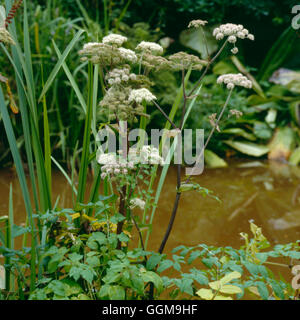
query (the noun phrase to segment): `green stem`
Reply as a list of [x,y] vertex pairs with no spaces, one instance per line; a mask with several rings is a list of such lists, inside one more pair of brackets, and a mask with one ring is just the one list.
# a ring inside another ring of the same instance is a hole
[[88,93],[87,110],[85,122],[84,134],[83,143],[83,147],[80,166],[79,175],[79,181],[77,197],[76,204],[82,203],[84,200],[86,185],[88,171],[89,149],[91,133],[91,126],[93,110],[93,67],[90,62],[88,65]]

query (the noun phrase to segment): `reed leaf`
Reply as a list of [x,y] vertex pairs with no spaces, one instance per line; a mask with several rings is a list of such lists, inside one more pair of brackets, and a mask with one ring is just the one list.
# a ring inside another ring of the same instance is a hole
[[87,112],[85,122],[84,134],[83,143],[83,147],[80,166],[79,175],[78,189],[77,200],[77,204],[83,202],[85,193],[87,176],[88,172],[89,151],[91,131],[91,125],[93,110],[93,67],[90,62],[88,65],[88,91]]
[[3,94],[2,87],[0,87],[0,111],[2,115],[3,122],[13,158],[18,176],[20,185],[22,190],[23,197],[25,205],[25,208],[31,228],[31,264],[30,291],[33,291],[35,288],[35,278],[36,256],[36,240],[34,224],[32,214],[32,210],[28,188],[25,175],[22,164],[21,159],[19,152],[17,148],[17,144],[10,118],[8,113]]
[[[86,103],[77,84],[68,67],[64,61],[62,64],[62,66],[70,82],[73,89],[74,90],[79,101],[81,106],[82,106],[84,113],[86,113],[86,108],[87,110]],[[54,40],[52,40],[53,45],[55,50],[59,60],[62,56]]]
[[40,93],[39,102],[40,102],[45,94],[46,94],[53,82],[55,78],[63,64],[70,52],[79,39],[81,35],[86,31],[83,30],[79,30],[75,35],[74,37],[67,47],[64,51],[61,57],[56,64],[48,78],[43,89],[41,95]]

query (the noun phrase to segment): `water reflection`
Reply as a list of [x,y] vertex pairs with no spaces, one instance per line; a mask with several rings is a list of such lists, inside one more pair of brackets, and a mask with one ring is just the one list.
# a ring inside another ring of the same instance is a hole
[[[239,247],[243,242],[239,234],[241,232],[249,232],[249,219],[254,220],[257,225],[261,227],[266,237],[273,243],[286,243],[300,239],[300,168],[281,163],[255,162],[240,162],[232,162],[229,168],[219,169],[206,169],[202,175],[194,177],[194,181],[211,190],[222,200],[221,204],[209,197],[205,198],[195,192],[183,193],[172,232],[166,247],[167,252],[179,245],[192,245],[203,243],[211,245]],[[149,243],[149,249],[157,250],[168,223],[175,195],[176,175],[176,168],[170,168],[161,196],[154,221],[152,236]],[[16,225],[25,221],[25,212],[21,192],[16,175],[13,170],[0,170],[0,192],[2,200],[0,204],[0,215],[7,215],[8,209],[9,186],[12,182],[13,188],[14,209]],[[64,177],[58,172],[53,172],[53,201],[59,196],[59,207],[72,207],[72,192]]]

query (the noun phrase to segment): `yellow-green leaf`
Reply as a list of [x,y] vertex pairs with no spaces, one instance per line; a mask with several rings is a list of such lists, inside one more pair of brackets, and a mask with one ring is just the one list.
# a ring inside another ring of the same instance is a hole
[[214,295],[211,289],[207,289],[203,288],[199,290],[195,293],[203,299],[207,300],[211,300],[212,299]]
[[231,294],[235,294],[242,293],[241,287],[240,289],[238,286],[232,285],[223,285],[220,290],[221,293]]

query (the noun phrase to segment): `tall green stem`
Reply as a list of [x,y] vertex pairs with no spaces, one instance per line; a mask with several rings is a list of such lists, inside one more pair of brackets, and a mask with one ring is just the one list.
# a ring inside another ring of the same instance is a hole
[[84,200],[88,170],[89,154],[89,149],[91,134],[91,126],[93,111],[93,67],[90,62],[88,65],[88,90],[87,109],[84,132],[83,145],[83,149],[81,159],[79,174],[79,181],[77,199],[76,203],[82,203]]

